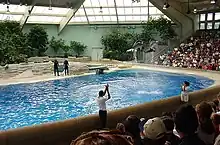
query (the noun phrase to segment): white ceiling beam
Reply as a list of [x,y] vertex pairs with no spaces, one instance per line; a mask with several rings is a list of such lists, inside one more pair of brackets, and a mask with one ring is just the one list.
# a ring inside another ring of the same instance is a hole
[[58,36],[62,31],[72,18],[78,10],[82,4],[83,4],[85,0],[81,0],[77,3],[78,4],[74,6],[74,8],[69,10],[65,18],[62,19],[60,23],[58,31]]
[[21,19],[20,24],[23,29],[24,24],[27,22],[27,21],[36,3],[36,0],[33,0],[32,4],[29,6],[28,5],[25,11],[25,13]]

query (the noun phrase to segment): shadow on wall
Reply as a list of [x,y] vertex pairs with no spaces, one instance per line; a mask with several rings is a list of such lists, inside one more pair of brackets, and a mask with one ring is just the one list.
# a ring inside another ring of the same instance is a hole
[[[78,136],[82,133],[95,129],[99,126],[99,120],[98,115],[88,115],[90,116],[81,117],[68,120],[40,125],[33,126],[31,127],[27,127],[0,132],[0,145],[69,145],[72,139]],[[180,97],[172,97],[167,99],[155,101],[138,105],[117,110],[109,112],[108,117],[108,128],[114,128],[118,122],[125,119],[129,115],[134,114],[140,117],[144,117],[149,118],[155,116],[160,116],[164,112],[170,112],[176,110],[180,105]],[[204,100],[211,100],[216,97],[220,90],[220,86],[217,86],[198,91],[190,93],[190,104],[195,105]]]

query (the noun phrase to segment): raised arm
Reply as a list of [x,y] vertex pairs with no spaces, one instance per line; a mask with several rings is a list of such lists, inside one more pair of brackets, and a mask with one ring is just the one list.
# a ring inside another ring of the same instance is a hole
[[106,91],[107,89],[108,101],[111,97],[109,90],[109,87],[107,87]]

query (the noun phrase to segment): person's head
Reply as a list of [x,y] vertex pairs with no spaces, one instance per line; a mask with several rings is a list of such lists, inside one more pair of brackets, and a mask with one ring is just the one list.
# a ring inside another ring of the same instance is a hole
[[88,133],[82,135],[77,138],[73,141],[72,141],[71,145],[133,145],[133,139],[129,136],[125,135],[119,131],[115,130],[117,131],[92,131]]
[[167,116],[165,116],[161,117],[161,118],[165,126],[167,133],[173,133],[174,126],[174,122],[172,118]]
[[202,102],[196,106],[196,110],[200,126],[203,131],[209,134],[211,134],[215,131],[211,118],[212,112],[213,114],[213,109],[211,105],[208,103],[204,101]]
[[145,139],[144,139],[146,144],[164,145],[164,144],[166,141],[166,130],[165,126],[163,122],[160,117],[156,117],[151,119],[150,119],[145,123],[144,127],[144,131]]
[[190,105],[186,104],[188,105],[183,105],[179,108],[177,110],[174,116],[174,120],[176,127],[177,132],[182,136],[183,134],[183,136],[187,135],[191,135],[195,133],[197,129],[198,125],[198,120],[196,112],[192,105]]
[[220,114],[214,113],[214,115],[213,113],[211,117],[213,124],[217,126],[218,125],[220,125]]
[[188,81],[184,81],[184,84],[185,86],[189,86],[190,84]]
[[101,90],[99,92],[99,97],[103,97],[104,96],[104,92],[105,91]]
[[137,116],[133,115],[131,115],[127,117],[123,123],[125,127],[126,132],[130,133],[133,137],[136,137],[140,135],[140,127],[139,129],[140,120]]

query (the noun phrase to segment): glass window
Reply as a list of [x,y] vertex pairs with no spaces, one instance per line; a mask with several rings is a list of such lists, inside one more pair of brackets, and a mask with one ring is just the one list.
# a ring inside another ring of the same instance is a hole
[[207,29],[213,29],[212,24],[212,22],[208,22],[210,23],[207,23]]
[[146,7],[141,7],[141,14],[148,14],[148,8]]
[[205,29],[205,23],[200,23],[200,29]]
[[207,15],[203,14],[200,14],[200,21],[205,21],[205,16]]
[[139,16],[141,12],[140,11],[140,7],[136,8],[134,6],[133,10],[133,14],[139,14]]
[[220,22],[215,22],[214,29],[219,29],[220,27]]
[[88,16],[90,15],[94,15],[94,13],[93,8],[85,8],[86,12]]
[[126,16],[126,21],[133,21],[133,16]]
[[215,20],[220,20],[220,12],[216,13],[215,14]]
[[208,21],[213,20],[213,13],[208,13],[207,18]]
[[115,16],[110,16],[111,20],[111,21],[115,21],[116,22],[117,21],[117,17]]
[[99,0],[100,6],[104,7],[108,7],[108,0]]
[[124,0],[116,0],[116,5],[119,6],[124,6]]
[[16,21],[20,21],[22,17],[22,15],[16,15],[4,14],[0,14],[0,20],[9,20]]
[[136,21],[141,21],[141,16],[133,16],[133,20]]
[[[22,5],[23,6],[17,5],[11,5],[10,3],[9,7],[9,11],[12,12],[24,13],[26,10],[26,6]],[[7,12],[7,5],[0,4],[0,11]]]
[[149,6],[155,6],[150,2],[149,2]]
[[89,21],[92,22],[96,21],[96,17],[94,16],[88,16]]
[[141,21],[148,21],[148,16],[141,16]]
[[119,21],[125,22],[124,21],[126,20],[125,16],[118,16]]
[[102,22],[103,21],[103,17],[101,16],[96,16],[96,21]]
[[155,7],[149,7],[149,13],[152,14],[163,14],[160,10]]
[[103,21],[109,21],[110,22],[111,21],[111,17],[109,16],[103,16]]
[[141,5],[142,6],[148,6],[148,0],[142,0],[140,1]]
[[51,11],[50,9],[49,11],[49,7],[47,7],[35,6],[32,11],[33,15],[35,13],[50,14],[54,14],[58,15],[62,14],[60,15],[66,15],[70,9],[64,8],[52,7]]
[[117,8],[118,15],[122,15],[126,13],[125,12],[124,8]]
[[76,16],[78,17],[74,17],[70,20],[70,24],[72,22],[82,22],[87,23],[87,20],[85,16]]
[[60,17],[46,16],[30,16],[28,19],[27,23],[60,23],[60,22],[63,18],[64,17]]
[[92,7],[100,7],[99,0],[90,0],[91,2]]
[[115,9],[116,8],[109,8],[109,14],[111,15],[115,15],[116,14]]
[[89,0],[85,0],[83,4],[85,8],[86,7],[92,7],[91,1]]
[[82,9],[84,8],[82,8],[78,9],[78,10],[75,14],[75,16],[84,16],[85,14],[84,10]]
[[[110,7],[114,7],[115,5],[114,0],[107,0],[108,6]],[[100,2],[102,1],[104,0],[100,0]]]
[[125,8],[125,13],[126,15],[133,14],[133,9],[131,8]]

